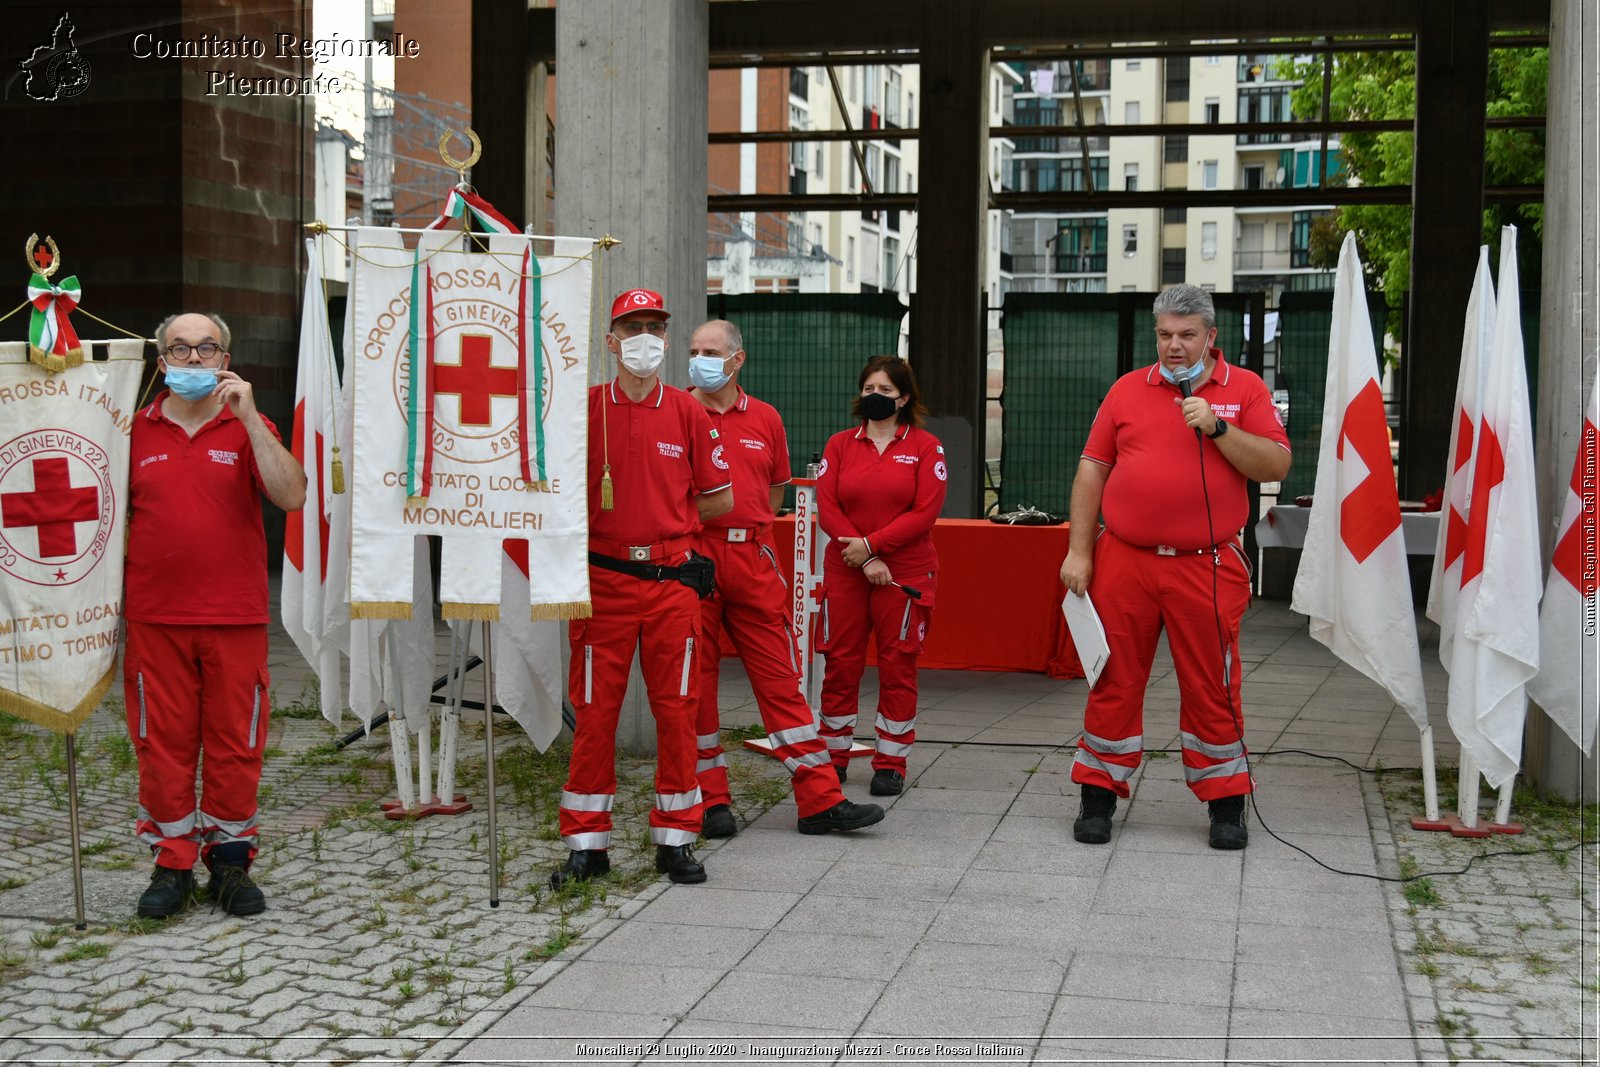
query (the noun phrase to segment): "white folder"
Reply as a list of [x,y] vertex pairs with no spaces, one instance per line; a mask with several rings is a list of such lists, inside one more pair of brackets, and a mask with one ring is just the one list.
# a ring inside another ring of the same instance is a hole
[[1109,657],[1110,650],[1100,618],[1087,594],[1080,596],[1069,591],[1062,602],[1062,611],[1078,656],[1083,667],[1090,688],[1094,687]]

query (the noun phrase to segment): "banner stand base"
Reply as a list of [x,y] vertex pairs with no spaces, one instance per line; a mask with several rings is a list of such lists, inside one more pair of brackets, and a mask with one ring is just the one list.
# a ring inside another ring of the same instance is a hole
[[1480,821],[1476,827],[1469,827],[1454,813],[1442,815],[1439,820],[1428,820],[1419,816],[1412,817],[1411,825],[1414,830],[1425,831],[1450,832],[1453,836],[1468,838],[1485,838],[1497,835],[1515,835],[1524,833],[1523,823],[1499,823]]
[[379,805],[388,820],[418,819],[434,815],[460,815],[472,810],[473,806],[464,794],[457,794],[453,803],[436,802],[417,805],[409,809],[405,808],[400,800],[386,800]]

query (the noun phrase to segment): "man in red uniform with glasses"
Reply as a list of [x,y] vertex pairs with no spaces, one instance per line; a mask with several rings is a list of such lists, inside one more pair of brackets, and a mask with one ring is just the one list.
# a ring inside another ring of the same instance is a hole
[[787,615],[788,591],[770,533],[773,519],[792,477],[786,434],[780,415],[772,406],[748,395],[737,382],[746,357],[739,328],[725,320],[712,320],[696,330],[691,341],[689,368],[693,396],[703,404],[719,437],[712,461],[734,478],[734,510],[704,523],[695,550],[714,561],[717,578],[715,594],[702,602],[703,629],[697,772],[705,809],[702,833],[710,839],[736,834],[717,701],[722,637],[727,639],[743,661],[772,750],[790,772],[803,835],[855,830],[880,822],[884,811],[876,804],[857,805],[845,799],[809,707],[800,694],[797,649]]
[[[124,667],[126,720],[139,762],[137,834],[155,853],[156,872],[136,906],[140,917],[168,917],[189,902],[196,859],[203,859],[210,872],[210,896],[232,915],[253,915],[265,910],[265,897],[247,873],[258,849],[257,795],[267,734],[270,702],[267,662],[268,578],[260,495],[289,512],[304,506],[305,471],[283,446],[275,426],[256,409],[251,385],[230,369],[230,330],[218,315],[180,314],[163,321],[155,336],[167,389],[135,417],[131,434],[125,614],[128,623]],[[201,774],[201,795],[194,796],[197,766]]]
[[1070,776],[1082,787],[1081,812],[1073,827],[1077,842],[1107,843],[1117,798],[1126,798],[1142,755],[1144,694],[1160,632],[1165,629],[1180,687],[1180,740],[1185,781],[1198,799],[1209,802],[1211,848],[1246,848],[1245,799],[1252,789],[1243,735],[1238,636],[1250,595],[1250,570],[1236,536],[1249,517],[1247,481],[1279,481],[1291,467],[1287,437],[1268,390],[1258,375],[1228,364],[1217,347],[1214,303],[1207,292],[1190,284],[1165,289],[1154,303],[1159,362],[1115,381],[1095,417],[1073,484],[1069,552],[1060,569],[1061,581],[1075,594],[1089,593],[1103,624],[1111,653],[1086,706],[1084,730]]
[[709,569],[689,550],[701,522],[727,513],[733,505],[732,478],[712,461],[717,435],[701,404],[659,380],[669,316],[658,292],[632,288],[615,297],[604,343],[619,363],[615,380],[590,388],[588,456],[591,618],[571,622],[569,693],[577,715],[569,773],[559,804],[559,827],[569,858],[549,878],[554,887],[608,873],[615,786],[615,732],[636,648],[657,732],[656,804],[649,818],[656,868],[677,883],[704,883],[707,874],[690,849],[701,827],[701,796],[695,776],[695,722],[699,696],[700,598],[710,592]]

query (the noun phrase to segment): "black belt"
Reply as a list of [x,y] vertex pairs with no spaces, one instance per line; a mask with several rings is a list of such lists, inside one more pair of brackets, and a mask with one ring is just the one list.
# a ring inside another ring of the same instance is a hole
[[694,590],[702,600],[714,592],[714,563],[708,558],[691,553],[683,565],[675,566],[639,561],[622,559],[591,551],[587,555],[591,565],[638,578],[657,582],[676,581]]
[[680,575],[680,567],[621,559],[592,551],[588,555],[589,564],[608,570],[658,582],[678,579]]

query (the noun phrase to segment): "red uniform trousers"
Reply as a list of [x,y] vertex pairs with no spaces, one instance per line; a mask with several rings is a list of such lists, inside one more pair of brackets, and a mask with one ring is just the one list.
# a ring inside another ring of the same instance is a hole
[[[270,701],[266,625],[176,625],[129,621],[124,659],[126,721],[140,767],[136,835],[153,849],[157,865],[187,871],[216,845],[245,842],[252,861],[257,851],[258,822],[257,795],[268,728]],[[202,788],[197,802],[194,787],[198,767]]]
[[702,602],[702,636],[697,775],[705,807],[731,803],[725,757],[719,736],[718,689],[722,637],[726,638],[743,661],[772,750],[790,772],[800,817],[827,811],[844,799],[811,710],[800,693],[797,651],[788,617],[789,593],[769,538],[729,542],[723,529],[709,526],[696,540],[696,551],[715,560],[717,593]]
[[[559,827],[564,843],[572,850],[607,849],[610,842],[615,787],[615,733],[636,647],[638,651],[657,737],[656,804],[649,817],[651,842],[660,846],[693,844],[701,827],[700,795],[695,780],[695,719],[698,703],[697,645],[700,633],[700,604],[695,591],[675,580],[659,582],[589,566],[593,617],[570,623],[571,662],[568,693],[577,717],[568,776],[559,805]],[[680,550],[650,562],[674,566],[686,560],[688,552]]]
[[919,588],[924,598],[913,601],[896,585],[873,586],[860,570],[841,566],[830,556],[825,559],[821,648],[827,659],[821,698],[822,730],[834,764],[846,766],[857,719],[859,686],[865,667],[868,635],[876,635],[879,689],[875,727],[877,742],[872,768],[905,774],[906,758],[915,739],[917,696],[917,664],[929,626],[937,575],[894,575],[899,582]]
[[[1160,633],[1165,628],[1180,689],[1179,729],[1185,780],[1196,796],[1205,801],[1252,792],[1242,733],[1238,640],[1241,618],[1250,598],[1250,571],[1236,542],[1197,552],[1191,550],[1169,555],[1127,544],[1105,530],[1096,541],[1089,593],[1104,627],[1111,655],[1087,702],[1084,732],[1071,772],[1072,781],[1111,789],[1123,798],[1131,795],[1128,783],[1142,759],[1144,695]],[[1217,634],[1219,617],[1227,649],[1224,653]]]

